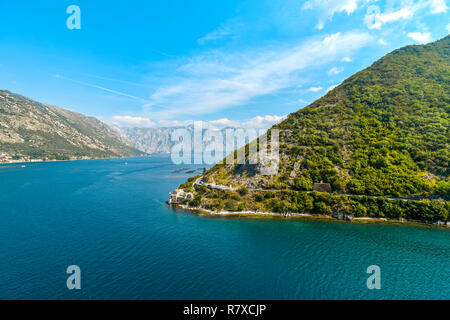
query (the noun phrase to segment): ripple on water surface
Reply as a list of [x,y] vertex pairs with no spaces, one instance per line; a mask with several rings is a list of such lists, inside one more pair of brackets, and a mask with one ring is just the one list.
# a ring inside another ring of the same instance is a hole
[[[302,220],[297,221],[208,218],[171,210],[164,203],[169,192],[190,176],[164,157],[33,164],[25,168],[14,166],[0,166],[0,244],[0,299],[295,299],[450,299],[450,237],[448,230],[407,226],[358,224]],[[75,292],[66,290],[66,267],[73,264],[80,265],[82,272],[82,290]],[[380,266],[382,274],[382,290],[367,290],[367,268],[370,264]]]

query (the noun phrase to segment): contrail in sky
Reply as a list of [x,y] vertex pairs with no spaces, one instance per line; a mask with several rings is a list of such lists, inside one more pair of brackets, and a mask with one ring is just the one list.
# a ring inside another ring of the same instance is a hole
[[125,93],[107,88],[93,84],[65,77],[60,75],[56,75],[57,78],[68,80],[82,85],[98,89],[111,93],[122,96],[127,97],[140,102],[143,103],[148,103],[149,101],[145,99],[138,97]]

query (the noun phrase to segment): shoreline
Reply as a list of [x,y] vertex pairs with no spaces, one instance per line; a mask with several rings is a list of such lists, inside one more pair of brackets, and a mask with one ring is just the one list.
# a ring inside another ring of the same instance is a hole
[[401,220],[384,218],[364,217],[354,217],[351,219],[340,219],[334,216],[328,215],[323,215],[307,213],[292,213],[286,214],[271,212],[265,212],[243,211],[236,212],[224,211],[217,212],[203,208],[193,208],[183,204],[170,204],[168,206],[196,213],[197,214],[202,214],[215,217],[225,217],[223,218],[231,217],[254,218],[280,218],[292,220],[301,219],[322,220],[340,222],[356,223],[365,224],[365,223],[380,224],[412,225],[424,227],[435,227],[447,229],[450,228],[450,223],[444,224],[433,223],[416,220],[411,220],[405,219]]
[[150,157],[153,155],[150,155],[146,156],[139,156],[123,157],[103,158],[94,158],[82,159],[54,160],[56,159],[49,160],[33,159],[29,161],[14,161],[14,160],[3,162],[0,161],[0,166],[3,165],[14,164],[21,165],[25,164],[42,163],[64,162],[88,161],[97,160],[117,160],[124,159],[137,158],[146,157]]
[[60,162],[77,161],[94,160],[96,159],[76,159],[72,160],[39,160],[21,161],[4,161],[0,162],[0,165],[15,164],[30,164],[35,163],[54,162]]

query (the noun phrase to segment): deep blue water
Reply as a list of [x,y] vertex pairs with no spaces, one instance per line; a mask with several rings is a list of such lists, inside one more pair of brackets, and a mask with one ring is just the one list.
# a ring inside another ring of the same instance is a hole
[[[391,225],[371,225],[303,220],[299,221],[209,218],[169,209],[164,202],[171,191],[193,173],[173,172],[183,166],[174,166],[167,157],[28,164],[25,169],[18,165],[0,165],[0,299],[450,299],[450,232],[442,229]],[[79,265],[82,273],[82,290],[69,291],[66,287],[66,270],[69,265]],[[381,290],[367,290],[368,265],[378,265],[381,269]]]

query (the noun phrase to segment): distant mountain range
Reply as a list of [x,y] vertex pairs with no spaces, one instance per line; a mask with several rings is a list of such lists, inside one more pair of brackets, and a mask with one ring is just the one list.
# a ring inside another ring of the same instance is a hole
[[61,160],[124,157],[145,155],[145,153],[136,149],[114,129],[95,118],[89,117],[54,106],[43,104],[5,90],[0,90],[0,161]]
[[[127,127],[118,128],[123,138],[130,142],[134,147],[143,152],[150,154],[170,154],[172,147],[179,142],[172,142],[172,135],[176,129],[187,129],[192,135],[193,131],[193,125],[188,125],[183,127],[171,127],[149,128]],[[221,129],[211,129],[214,131],[219,131],[224,139],[223,151],[226,149],[225,130],[232,129],[234,133],[237,128],[231,127],[226,127]],[[209,142],[203,141],[203,149],[207,146]],[[236,146],[241,148],[244,144]],[[206,129],[202,129],[204,134]],[[191,143],[191,147],[193,147],[193,143]]]
[[[23,96],[4,90],[0,90],[0,162],[43,160],[67,160],[124,157],[158,154],[170,154],[172,148],[177,142],[171,141],[172,133],[176,130],[182,128],[193,132],[193,125],[178,127],[145,128],[133,127],[117,127],[109,126],[94,117],[90,117],[55,106],[43,104]],[[220,130],[223,134],[227,128]]]
[[171,147],[176,143],[171,141],[171,136],[176,127],[147,128],[129,127],[124,127],[122,128],[118,128],[123,138],[130,142],[134,147],[143,152],[150,154],[170,154]]
[[[145,128],[131,127],[117,127],[109,126],[94,117],[90,117],[55,106],[43,104],[23,96],[4,90],[0,90],[0,162],[14,162],[38,160],[67,160],[124,157],[158,154],[170,154],[172,148],[177,142],[171,141],[172,133],[176,130],[182,128],[193,132],[193,125],[178,127]],[[227,128],[220,130],[223,135]]]

